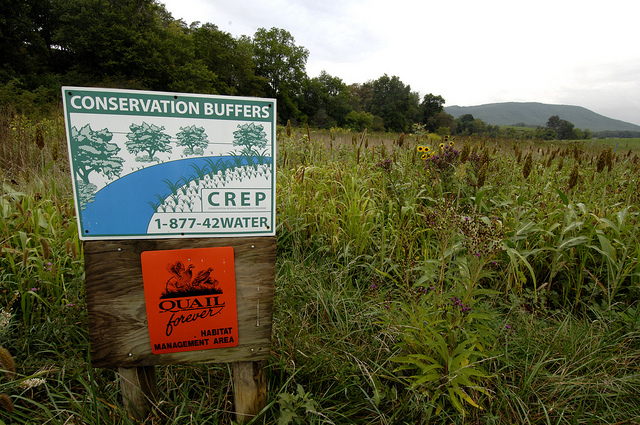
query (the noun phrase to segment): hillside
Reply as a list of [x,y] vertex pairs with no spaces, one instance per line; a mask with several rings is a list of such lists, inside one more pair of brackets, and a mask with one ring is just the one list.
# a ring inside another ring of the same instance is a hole
[[587,129],[595,132],[606,131],[640,131],[640,126],[619,120],[606,117],[583,107],[566,105],[558,105],[529,102],[505,102],[503,103],[494,103],[475,106],[455,106],[445,107],[444,110],[456,118],[469,113],[488,124],[495,125],[512,125],[518,123],[537,126],[545,126],[550,116],[557,115],[562,119],[573,123],[576,128]]

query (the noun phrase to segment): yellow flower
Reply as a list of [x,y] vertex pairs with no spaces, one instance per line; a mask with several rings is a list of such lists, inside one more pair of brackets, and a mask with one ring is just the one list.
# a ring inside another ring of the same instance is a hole
[[454,141],[450,141],[449,144],[450,147],[453,147],[454,145]]
[[439,149],[443,149],[445,145],[443,144],[445,143],[440,143],[439,147],[441,148]]
[[418,147],[417,145],[417,151],[420,152],[424,152],[424,147],[419,145]]
[[424,148],[424,152],[428,152],[426,153],[430,152],[430,148],[427,146],[425,147]]
[[421,157],[421,159],[425,160],[429,158],[429,155],[426,153],[424,153]]

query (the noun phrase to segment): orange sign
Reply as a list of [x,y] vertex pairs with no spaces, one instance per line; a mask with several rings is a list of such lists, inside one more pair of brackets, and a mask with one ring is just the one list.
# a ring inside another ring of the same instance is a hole
[[142,269],[147,316],[152,352],[156,354],[201,350],[238,346],[238,337],[234,253],[233,247],[208,248],[154,251],[146,251],[141,254]]

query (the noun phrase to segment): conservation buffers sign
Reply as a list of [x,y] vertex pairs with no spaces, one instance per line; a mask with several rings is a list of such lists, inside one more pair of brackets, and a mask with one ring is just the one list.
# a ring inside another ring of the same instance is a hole
[[275,236],[275,100],[269,99],[69,87],[62,87],[63,101],[80,237],[84,240],[198,237],[217,236]]

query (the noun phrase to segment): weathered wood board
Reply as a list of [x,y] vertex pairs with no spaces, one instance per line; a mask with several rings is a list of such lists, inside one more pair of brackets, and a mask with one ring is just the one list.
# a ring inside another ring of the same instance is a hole
[[[97,367],[123,367],[127,368],[162,364],[257,361],[268,359],[272,327],[276,248],[276,237],[254,237],[250,238],[209,238],[150,240],[85,241],[84,246],[88,315],[92,366]],[[145,251],[233,246],[235,253],[236,283],[239,342],[237,347],[162,354],[152,354],[147,320],[140,254]]]

